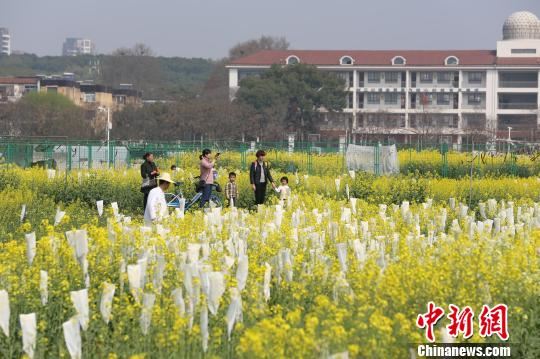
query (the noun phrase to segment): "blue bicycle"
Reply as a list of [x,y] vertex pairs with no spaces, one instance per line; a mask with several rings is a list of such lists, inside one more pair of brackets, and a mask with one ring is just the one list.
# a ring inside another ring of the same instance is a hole
[[[175,184],[175,193],[165,193],[165,197],[168,207],[177,208],[181,208],[183,201],[184,205],[184,210],[188,210],[196,204],[198,209],[200,201],[202,197],[202,191],[198,191],[191,199],[186,199],[183,194],[181,187],[183,185],[182,181]],[[222,203],[220,199],[216,194],[212,193],[209,202],[204,206],[215,207],[221,207]],[[212,184],[214,190],[218,187],[214,184]]]

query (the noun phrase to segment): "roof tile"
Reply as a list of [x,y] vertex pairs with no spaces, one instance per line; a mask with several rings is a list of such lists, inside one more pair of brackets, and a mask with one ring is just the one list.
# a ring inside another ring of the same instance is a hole
[[0,84],[6,85],[10,85],[14,84],[17,85],[30,84],[34,85],[37,84],[39,79],[36,77],[0,77]]
[[369,66],[388,66],[392,64],[392,59],[397,56],[405,57],[407,66],[437,66],[444,65],[445,59],[449,56],[456,56],[459,60],[459,65],[472,66],[493,65],[497,64],[512,65],[533,65],[540,64],[540,57],[518,58],[496,58],[496,50],[264,50],[254,54],[234,60],[228,65],[262,66],[276,64],[285,64],[287,57],[294,55],[298,57],[302,63],[324,66],[340,65],[340,59],[344,56],[351,56],[354,60],[354,65]]

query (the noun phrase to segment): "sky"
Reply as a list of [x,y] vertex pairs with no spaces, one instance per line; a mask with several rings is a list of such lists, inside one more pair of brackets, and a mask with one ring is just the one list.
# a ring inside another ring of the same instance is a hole
[[240,42],[263,35],[285,36],[294,49],[494,49],[502,34],[503,21],[514,11],[528,10],[540,17],[540,0],[281,0],[43,0],[0,0],[0,27],[9,27],[12,38],[12,49],[42,55],[60,55],[65,37],[84,37],[95,41],[97,53],[109,53],[120,47],[128,47],[140,42],[149,45],[157,55],[166,56],[197,57],[218,59],[227,56],[228,49]]

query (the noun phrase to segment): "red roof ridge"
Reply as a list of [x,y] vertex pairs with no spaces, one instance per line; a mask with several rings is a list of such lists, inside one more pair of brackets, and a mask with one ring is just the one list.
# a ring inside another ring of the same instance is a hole
[[352,56],[355,65],[363,65],[384,66],[391,65],[392,59],[396,56],[401,56],[405,57],[407,65],[427,66],[434,65],[444,65],[445,59],[449,56],[458,56],[460,65],[493,65],[496,61],[496,50],[474,50],[470,49],[454,50],[431,50],[429,49],[417,50],[311,50],[289,49],[291,50],[263,50],[231,61],[229,65],[246,65],[261,66],[273,64],[283,64],[288,56],[295,55],[299,57],[301,62],[316,65],[339,65],[340,58],[344,56]]
[[288,49],[284,50],[276,49],[278,50],[268,49],[262,49],[257,52],[246,56],[250,56],[262,52],[292,52],[296,51],[309,52],[393,52],[397,51],[414,52],[427,52],[431,51],[442,52],[451,52],[455,51],[460,52],[467,52],[471,51],[474,52],[478,51],[483,52],[490,52],[497,51],[494,49],[321,49],[317,50],[313,49]]

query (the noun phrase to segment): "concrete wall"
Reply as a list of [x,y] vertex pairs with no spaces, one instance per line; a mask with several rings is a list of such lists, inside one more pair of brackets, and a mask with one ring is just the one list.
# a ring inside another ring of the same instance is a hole
[[[522,40],[505,40],[497,42],[497,57],[540,57],[540,40],[530,39],[526,39]],[[534,49],[536,53],[512,53],[512,49]]]

